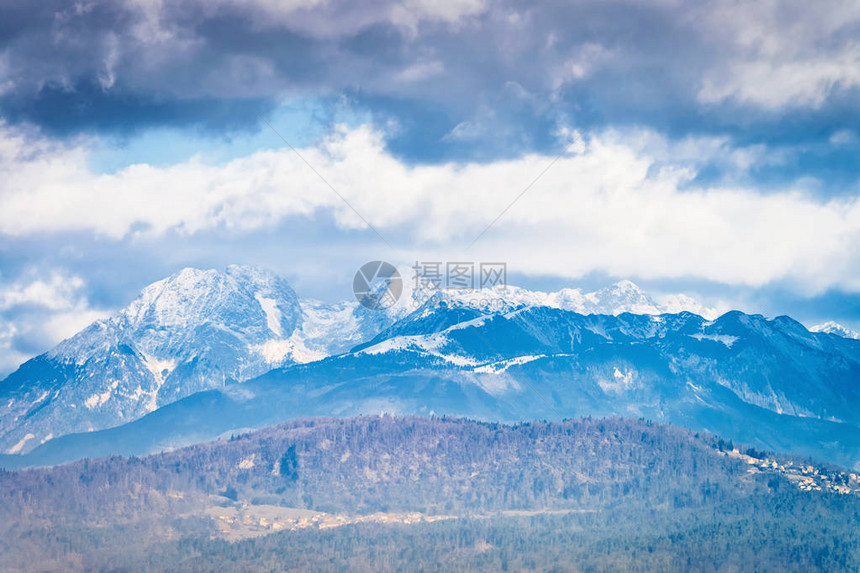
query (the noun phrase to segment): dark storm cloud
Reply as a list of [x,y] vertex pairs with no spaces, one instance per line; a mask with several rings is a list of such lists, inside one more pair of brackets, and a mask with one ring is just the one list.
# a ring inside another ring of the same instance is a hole
[[[342,93],[381,120],[392,120],[399,126],[390,143],[393,152],[414,161],[462,158],[482,160],[558,148],[556,129],[643,125],[673,136],[726,133],[744,145],[761,144],[784,149],[790,172],[826,178],[835,167],[838,185],[858,176],[856,162],[844,160],[844,149],[830,158],[829,137],[838,130],[860,131],[859,78],[851,74],[858,17],[840,1],[814,7],[798,2],[747,6],[724,2],[599,2],[535,3],[504,1],[487,4],[460,2],[277,3],[248,0],[139,2],[5,3],[0,16],[0,95],[0,109],[8,121],[34,123],[53,133],[129,130],[156,125],[200,124],[225,131],[255,124],[258,116],[288,97],[331,97]],[[756,80],[773,85],[765,93],[757,89]]]
[[149,94],[140,94],[120,89],[106,90],[89,80],[84,80],[66,88],[54,85],[47,86],[31,97],[8,98],[5,102],[5,118],[12,123],[24,121],[35,122],[47,133],[63,136],[89,130],[98,132],[126,134],[134,132],[141,126],[169,126],[178,127],[199,125],[216,130],[240,130],[256,124],[259,115],[270,111],[274,104],[269,98],[245,98],[225,99],[206,97],[192,99],[164,98]]

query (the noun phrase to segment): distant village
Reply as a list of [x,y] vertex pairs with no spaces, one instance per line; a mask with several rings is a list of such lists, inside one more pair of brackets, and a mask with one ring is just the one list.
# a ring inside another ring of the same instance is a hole
[[743,460],[750,466],[748,472],[753,473],[763,472],[781,474],[803,491],[828,491],[843,494],[860,494],[860,474],[855,473],[821,469],[812,465],[806,465],[789,461],[780,461],[766,456],[761,453],[751,449],[744,453],[735,448],[728,451],[721,451],[722,454]]

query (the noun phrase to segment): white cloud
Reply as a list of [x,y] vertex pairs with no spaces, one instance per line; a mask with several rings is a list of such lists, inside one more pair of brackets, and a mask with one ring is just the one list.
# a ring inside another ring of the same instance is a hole
[[[497,107],[502,121],[522,103],[498,96],[501,83],[515,81],[545,104],[560,100],[572,114],[590,98],[610,122],[623,107],[622,120],[648,121],[679,113],[688,120],[694,107],[707,119],[713,111],[708,104],[732,100],[771,110],[792,106],[826,106],[828,96],[860,87],[859,3],[849,0],[732,2],[725,0],[589,3],[546,3],[536,6],[480,0],[384,0],[360,3],[331,0],[125,0],[104,11],[96,1],[73,3],[47,21],[36,18],[25,26],[35,34],[32,41],[15,43],[0,55],[0,92],[27,99],[42,89],[62,86],[71,91],[86,77],[95,77],[105,90],[122,89],[161,101],[219,98],[327,97],[345,90],[437,106],[453,119],[472,112],[478,101]],[[444,69],[447,81],[434,86],[416,80],[430,77]],[[712,126],[726,120],[719,114],[704,123]],[[229,22],[232,31],[224,35],[221,26]],[[284,40],[297,36],[286,52]],[[760,119],[751,108],[750,120]]]
[[0,80],[0,95],[2,95],[13,90],[14,86],[14,82],[10,79],[5,79],[11,77],[9,72],[10,68],[9,61],[10,58],[8,49],[7,51],[0,52],[0,78],[5,78]]
[[37,278],[33,280],[19,280],[5,287],[0,284],[0,311],[8,310],[17,306],[33,305],[43,307],[52,310],[67,310],[79,304],[79,292],[85,282],[78,277],[73,276],[69,277],[58,271],[54,271],[46,278]]
[[485,106],[480,106],[473,118],[459,123],[448,133],[443,137],[443,141],[466,141],[475,140],[487,136],[490,131],[498,128],[499,122],[493,110]]
[[690,21],[698,21],[705,39],[722,47],[720,59],[705,71],[699,96],[700,102],[711,103],[732,99],[770,109],[800,106],[821,107],[832,93],[860,86],[860,42],[856,42],[856,28],[860,21],[860,4],[844,0],[829,0],[815,4],[814,10],[805,2],[767,0],[753,3],[716,3],[699,6],[687,16]]
[[852,145],[857,143],[858,139],[857,135],[853,131],[846,129],[842,129],[833,133],[829,139],[830,144],[835,146]]
[[127,5],[135,11],[139,19],[134,29],[136,39],[146,43],[157,42],[177,42],[179,36],[188,35],[188,29],[183,30],[170,20],[169,14],[179,7],[187,9],[189,5],[200,9],[207,17],[211,17],[226,9],[250,17],[258,28],[283,28],[299,30],[320,37],[349,35],[364,27],[382,23],[391,23],[414,34],[421,22],[439,22],[455,26],[468,17],[480,14],[488,8],[485,0],[410,0],[388,1],[349,5],[327,0],[211,0],[196,2],[179,2],[175,0],[131,0]]
[[568,83],[583,80],[597,68],[599,68],[616,55],[600,44],[588,42],[577,48],[576,53],[566,61],[554,74],[554,78],[552,82],[553,90],[557,90]]
[[766,108],[774,109],[793,105],[819,108],[833,91],[860,86],[860,47],[854,45],[841,53],[781,62],[768,59],[733,64],[725,77],[706,77],[699,95],[700,100],[706,103],[712,103],[732,98],[761,105]]
[[487,7],[487,3],[483,0],[404,0],[393,5],[390,12],[390,16],[392,23],[414,30],[418,23],[423,20],[434,21],[439,21],[451,24],[456,24],[466,17],[482,13]]
[[17,332],[13,324],[0,320],[0,378],[3,378],[7,374],[12,371],[25,361],[31,357],[29,354],[16,351],[12,347],[13,339]]
[[412,82],[421,81],[437,75],[444,71],[444,67],[442,63],[438,61],[430,61],[428,62],[421,62],[410,65],[397,75],[397,80],[404,82]]
[[[795,281],[810,293],[836,286],[860,292],[860,203],[856,197],[822,201],[797,189],[762,194],[741,186],[686,189],[701,163],[726,161],[741,169],[751,165],[762,150],[736,150],[724,140],[690,139],[674,144],[650,131],[606,132],[583,141],[575,154],[560,158],[539,181],[467,254],[463,248],[493,220],[553,158],[537,155],[483,164],[406,165],[386,151],[383,135],[365,126],[352,130],[343,129],[318,146],[301,150],[302,155],[369,221],[393,242],[398,237],[405,253],[422,251],[489,260],[505,260],[518,272],[574,278],[596,271],[624,277],[659,278],[691,277],[732,284],[756,286],[783,279]],[[196,160],[162,169],[138,164],[110,176],[89,173],[85,149],[58,147],[27,139],[6,127],[0,140],[0,232],[16,235],[78,230],[119,238],[135,233],[158,235],[171,230],[189,234],[216,228],[251,230],[274,225],[293,215],[312,217],[322,210],[331,211],[342,229],[361,229],[365,224],[290,151],[261,151],[222,165],[208,165]]]
[[[85,294],[85,282],[79,277],[55,270],[43,275],[32,269],[11,283],[0,282],[0,378],[33,356],[30,347],[49,348],[76,333],[94,321],[106,317],[107,312],[91,308]],[[22,339],[26,340],[28,348],[20,349]]]

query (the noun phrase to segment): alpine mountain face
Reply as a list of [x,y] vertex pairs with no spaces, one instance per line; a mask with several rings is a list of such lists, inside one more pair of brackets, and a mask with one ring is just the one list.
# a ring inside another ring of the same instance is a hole
[[301,309],[295,293],[286,281],[271,273],[250,267],[231,266],[223,272],[187,268],[145,288],[134,302],[110,318],[96,322],[48,352],[27,362],[0,384],[0,448],[13,453],[25,451],[57,435],[109,427],[132,420],[194,392],[215,388],[262,374],[273,367],[293,363],[297,345],[290,339],[301,322]]
[[761,448],[798,453],[851,467],[860,464],[860,341],[809,331],[789,317],[768,318],[733,311],[711,321],[689,312],[655,315],[624,313],[586,315],[560,308],[510,303],[503,311],[489,312],[453,298],[436,297],[351,351],[308,363],[280,367],[245,383],[191,395],[127,425],[100,432],[67,436],[47,442],[22,460],[3,460],[6,465],[48,465],[81,457],[155,452],[305,416],[350,416],[379,413],[458,416],[504,422],[612,415],[646,418],[711,432]]
[[304,416],[349,416],[365,414],[442,414],[505,422],[596,415],[637,416],[712,432],[763,448],[796,452],[853,467],[860,460],[860,341],[826,332],[812,332],[789,317],[767,318],[735,311],[719,315],[680,295],[660,304],[626,280],[591,294],[572,289],[546,294],[516,288],[439,292],[420,304],[409,297],[382,313],[365,308],[353,300],[334,304],[298,299],[287,283],[273,274],[249,267],[230,267],[224,272],[186,269],[145,289],[139,298],[111,319],[97,322],[53,350],[26,363],[2,384],[2,449],[8,454],[31,454],[10,464],[50,463],[113,453],[142,454]]

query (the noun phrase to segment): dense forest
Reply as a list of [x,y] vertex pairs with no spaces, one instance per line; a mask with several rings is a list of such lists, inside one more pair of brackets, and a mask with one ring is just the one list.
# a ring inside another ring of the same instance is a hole
[[0,473],[0,567],[3,571],[78,570],[264,571],[277,570],[552,570],[565,571],[642,570],[759,571],[859,570],[860,558],[860,499],[854,474],[800,460],[739,447],[718,438],[645,421],[614,418],[506,425],[451,419],[380,417],[298,420],[253,433],[142,458],[111,457],[49,468]]

